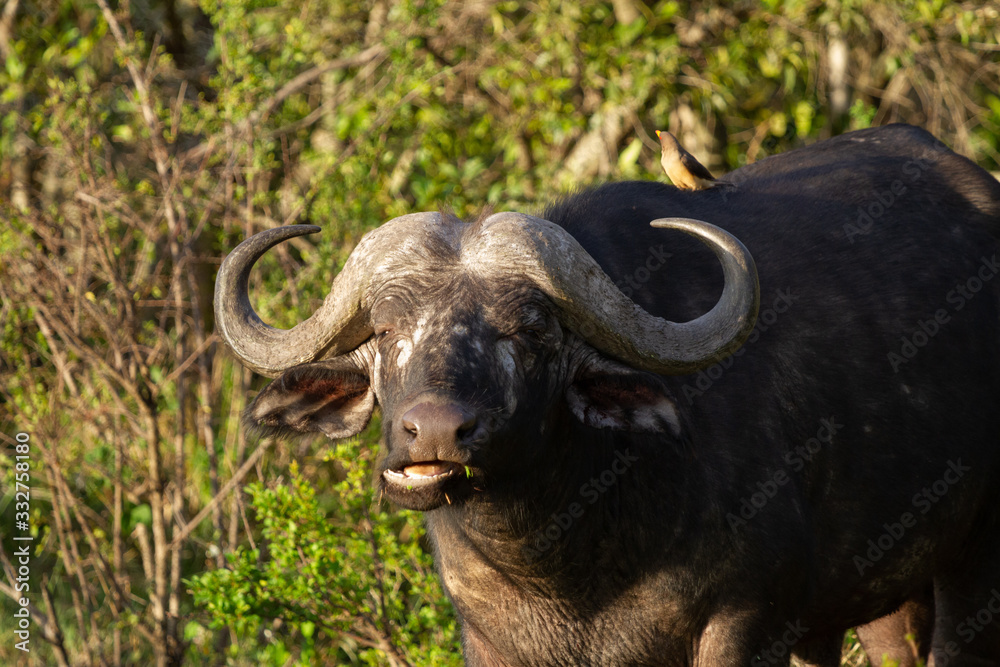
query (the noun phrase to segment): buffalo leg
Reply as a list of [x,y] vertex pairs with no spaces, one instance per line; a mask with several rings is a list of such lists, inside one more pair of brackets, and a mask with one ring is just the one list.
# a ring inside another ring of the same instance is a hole
[[696,643],[693,667],[778,667],[788,667],[793,651],[807,641],[809,629],[798,620],[775,620],[773,609],[768,611],[767,616],[744,610],[732,612],[728,611],[720,613],[710,620]]
[[897,611],[855,629],[872,667],[881,667],[886,659],[894,661],[900,667],[915,667],[918,660],[926,660],[930,648],[934,622],[933,601],[933,594],[928,590],[925,594],[904,603]]

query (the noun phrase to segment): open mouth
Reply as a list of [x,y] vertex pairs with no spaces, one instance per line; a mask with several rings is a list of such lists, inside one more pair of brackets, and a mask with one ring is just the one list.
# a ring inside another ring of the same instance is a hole
[[382,473],[383,489],[392,501],[406,508],[426,511],[447,503],[451,504],[463,496],[463,490],[467,485],[460,482],[468,476],[465,467],[457,463],[436,460],[424,462],[413,463],[399,469],[387,469]]
[[437,485],[456,475],[459,468],[458,464],[436,461],[411,464],[399,470],[385,470],[383,476],[388,485],[409,490],[423,489]]

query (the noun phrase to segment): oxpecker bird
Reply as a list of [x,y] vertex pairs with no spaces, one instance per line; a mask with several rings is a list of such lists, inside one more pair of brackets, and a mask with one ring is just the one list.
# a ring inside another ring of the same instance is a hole
[[666,174],[675,186],[681,189],[696,190],[708,189],[715,185],[715,179],[709,171],[681,145],[674,135],[667,131],[656,130],[662,150],[661,159],[661,164]]

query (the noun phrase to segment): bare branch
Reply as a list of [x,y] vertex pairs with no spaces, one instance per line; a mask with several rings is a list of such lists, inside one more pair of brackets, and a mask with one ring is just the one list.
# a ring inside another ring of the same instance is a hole
[[175,535],[170,545],[170,549],[178,549],[190,534],[213,509],[239,483],[261,458],[266,451],[274,442],[270,439],[266,439],[259,446],[211,500],[191,521],[187,523],[179,533]]

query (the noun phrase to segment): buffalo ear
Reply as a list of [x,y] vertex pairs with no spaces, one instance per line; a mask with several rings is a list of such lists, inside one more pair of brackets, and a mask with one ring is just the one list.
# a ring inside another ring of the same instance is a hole
[[594,428],[607,428],[634,432],[667,433],[679,438],[682,432],[680,415],[669,391],[660,379],[652,374],[634,370],[616,363],[603,362],[600,369],[590,369],[577,377],[567,390],[567,401],[572,414],[583,423]]
[[367,425],[374,408],[375,398],[367,376],[358,369],[335,360],[299,365],[288,370],[261,391],[244,413],[244,419],[253,427],[269,435],[286,434],[291,431],[300,433],[321,432],[331,439],[345,438],[357,434]]

